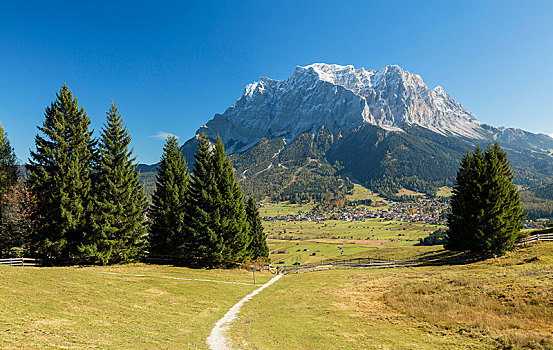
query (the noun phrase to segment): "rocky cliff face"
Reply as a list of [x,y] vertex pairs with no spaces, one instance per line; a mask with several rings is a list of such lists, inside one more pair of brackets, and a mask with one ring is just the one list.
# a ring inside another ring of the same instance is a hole
[[378,126],[388,130],[402,130],[406,124],[421,126],[443,135],[451,135],[477,139],[484,138],[481,123],[469,112],[456,102],[440,87],[430,89],[418,75],[405,71],[394,65],[378,70],[357,69],[352,66],[328,65],[321,62],[304,67],[298,67],[288,79],[280,81],[264,78],[248,85],[236,103],[222,114],[216,116],[197,132],[205,132],[211,139],[220,134],[230,153],[245,151],[264,137],[284,137],[292,141],[305,132],[313,132],[323,125],[332,133],[346,132],[366,123]]

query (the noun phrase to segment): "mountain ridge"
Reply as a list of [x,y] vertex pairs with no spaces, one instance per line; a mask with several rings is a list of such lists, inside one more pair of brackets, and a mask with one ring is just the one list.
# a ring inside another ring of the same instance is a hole
[[431,193],[439,186],[453,184],[459,162],[467,149],[495,141],[507,150],[519,185],[531,185],[546,177],[553,177],[553,139],[543,134],[536,134],[513,128],[498,128],[482,123],[439,86],[429,89],[420,76],[393,65],[377,70],[316,63],[305,67],[297,67],[288,79],[278,80],[263,78],[246,86],[240,98],[222,114],[217,114],[197,131],[197,135],[183,143],[182,150],[192,169],[197,139],[202,132],[211,140],[221,137],[235,165],[237,177],[248,194],[276,196],[290,198],[301,192],[310,193],[318,199],[341,195],[355,181],[386,193],[392,193],[400,187]]
[[[248,84],[239,99],[222,114],[216,114],[214,118],[198,129],[197,134],[204,133],[213,140],[218,134],[222,138],[230,153],[242,152],[251,147],[262,138],[284,136],[291,142],[303,132],[315,132],[322,124],[332,131],[349,131],[364,123],[376,125],[388,130],[402,131],[404,125],[419,125],[441,134],[476,139],[489,139],[491,134],[514,132],[519,129],[507,128],[495,128],[478,121],[474,115],[457,102],[439,86],[431,90],[418,75],[407,71],[396,65],[390,65],[378,70],[357,69],[350,65],[344,66],[333,64],[315,63],[304,67],[298,66],[288,79],[276,80],[262,77],[259,81]],[[548,146],[553,147],[553,139],[551,139]]]

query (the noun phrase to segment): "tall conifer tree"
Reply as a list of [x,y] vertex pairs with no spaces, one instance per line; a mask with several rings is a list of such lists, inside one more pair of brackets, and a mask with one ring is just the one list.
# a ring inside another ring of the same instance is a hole
[[521,208],[520,196],[516,188],[513,184],[514,176],[509,164],[506,154],[496,142],[494,145],[488,145],[485,155],[485,177],[486,179],[483,206],[485,215],[483,219],[483,224],[480,233],[483,239],[480,242],[480,249],[498,255],[502,255],[508,250],[512,249],[523,227],[523,222],[525,215]]
[[213,169],[214,160],[210,149],[210,144],[205,135],[200,136],[197,151],[195,155],[195,163],[194,170],[191,175],[189,193],[186,211],[186,218],[187,230],[189,239],[187,247],[187,251],[190,257],[196,259],[199,264],[206,266],[216,266],[221,264],[223,260],[223,238],[217,230],[221,224],[221,214],[218,206],[222,201],[217,185],[216,178]]
[[484,155],[481,148],[477,146],[473,154],[468,151],[461,161],[461,165],[457,175],[456,185],[454,186],[450,204],[451,208],[451,212],[448,216],[448,237],[446,247],[448,249],[460,251],[468,251],[474,243],[478,222],[478,219],[481,214],[483,191],[481,180],[482,178]]
[[9,140],[5,131],[0,123],[0,201],[10,188],[17,182],[17,178],[16,157],[13,149],[10,144]]
[[14,188],[17,182],[17,178],[16,157],[13,149],[10,144],[9,140],[1,124],[0,125],[0,257],[1,257],[8,252],[6,251],[13,247],[13,236],[9,231],[10,222],[9,217],[9,195]]
[[230,262],[236,262],[244,260],[247,255],[246,249],[249,242],[248,237],[246,215],[244,208],[242,191],[234,176],[234,170],[229,158],[227,157],[225,149],[221,139],[217,136],[212,158],[212,172],[215,178],[217,193],[214,197],[216,200],[215,206],[219,212],[219,220],[213,230],[223,239],[223,260]]
[[260,218],[258,209],[256,204],[253,198],[249,197],[246,207],[246,213],[249,231],[250,241],[247,248],[248,254],[251,259],[264,258],[268,258],[269,252],[268,246],[267,246],[265,233],[263,231],[263,226]]
[[143,252],[145,245],[146,224],[144,216],[147,206],[147,202],[141,185],[139,181],[139,174],[136,170],[138,165],[132,156],[133,150],[129,148],[132,139],[116,106],[113,102],[106,116],[106,122],[102,131],[99,146],[97,170],[95,177],[94,195],[95,203],[93,218],[94,240],[89,253],[99,263],[103,264],[125,262],[134,260]]
[[495,142],[493,146],[489,144],[484,153],[478,146],[473,155],[469,153],[463,158],[451,200],[451,213],[448,217],[448,241],[446,245],[447,249],[490,253],[500,255],[513,247],[521,229],[524,216],[520,204],[520,198],[518,192],[512,183],[514,178],[505,152]]
[[186,162],[179,148],[178,140],[174,137],[168,137],[165,144],[162,157],[157,170],[156,181],[156,187],[152,198],[153,202],[150,213],[151,223],[149,238],[149,249],[151,255],[161,255],[178,256],[188,258],[188,240],[186,236],[185,225],[185,211],[187,200],[187,193],[189,182],[189,177]]
[[38,128],[42,134],[35,137],[36,150],[31,152],[28,183],[38,202],[36,217],[39,221],[37,236],[39,255],[57,258],[79,258],[89,242],[90,230],[89,222],[92,205],[91,196],[91,166],[95,142],[89,129],[90,121],[83,108],[79,108],[77,100],[67,86],[63,85],[56,95],[56,100],[45,110],[45,121]]

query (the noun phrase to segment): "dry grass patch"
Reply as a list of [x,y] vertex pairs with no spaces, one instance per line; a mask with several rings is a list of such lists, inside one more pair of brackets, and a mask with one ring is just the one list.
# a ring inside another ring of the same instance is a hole
[[[395,280],[389,287],[395,292],[385,294],[383,300],[394,309],[410,316],[419,318],[443,328],[461,333],[476,334],[493,339],[498,347],[512,348],[553,349],[553,248],[551,244],[543,244],[513,252],[507,256],[467,266],[460,266],[447,269],[440,268],[434,269],[426,268],[417,273],[416,277],[405,281]],[[544,252],[548,257],[543,257]]]

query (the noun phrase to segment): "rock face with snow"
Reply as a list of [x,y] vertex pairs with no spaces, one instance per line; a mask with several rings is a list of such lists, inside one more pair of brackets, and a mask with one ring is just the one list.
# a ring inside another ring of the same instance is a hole
[[388,66],[380,70],[357,69],[350,65],[346,66],[318,63],[303,67],[297,67],[291,76],[287,79],[279,81],[266,78],[248,85],[239,99],[221,115],[217,115],[197,132],[204,132],[211,138],[215,138],[217,134],[221,136],[230,153],[245,151],[264,137],[284,137],[293,141],[299,135],[305,132],[315,132],[322,124],[332,133],[346,132],[366,123],[378,126],[388,130],[402,130],[405,125],[418,125],[440,134],[477,139],[484,139],[481,123],[468,111],[455,101],[439,86],[431,90],[425,83],[420,76],[406,71],[395,65]]
[[450,97],[441,87],[429,88],[418,75],[403,70],[397,66],[388,66],[380,70],[376,70],[318,63],[303,67],[297,67],[290,77],[280,81],[264,78],[247,86],[239,100],[222,114],[217,115],[197,131],[197,135],[186,142],[181,149],[192,168],[199,134],[204,133],[213,141],[219,135],[232,159],[236,172],[246,193],[261,198],[268,196],[285,200],[298,197],[307,200],[323,200],[343,196],[351,181],[363,184],[382,193],[392,194],[403,188],[432,194],[441,185],[453,186],[460,161],[466,151],[478,145],[484,147],[490,141],[497,141],[507,151],[517,184],[531,186],[553,176],[553,139],[546,135],[530,133],[519,129],[496,128],[479,122],[473,115]]

